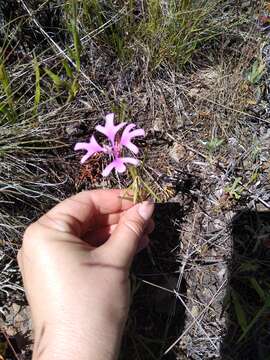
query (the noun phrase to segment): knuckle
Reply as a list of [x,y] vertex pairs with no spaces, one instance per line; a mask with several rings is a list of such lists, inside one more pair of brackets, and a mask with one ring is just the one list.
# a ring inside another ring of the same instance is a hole
[[134,232],[136,235],[137,236],[141,236],[143,234],[144,230],[144,224],[138,219],[126,219],[124,223],[124,225]]
[[24,247],[31,243],[33,238],[35,237],[37,224],[36,223],[32,223],[34,224],[29,225],[26,229],[24,233],[23,238],[22,244]]
[[29,241],[29,240],[32,236],[35,231],[35,223],[34,223],[30,225],[26,228],[26,229],[23,236],[23,243],[27,241]]
[[50,216],[48,214],[44,216],[42,224],[50,228],[63,232],[70,232],[72,221],[69,215],[63,214],[56,214],[58,215],[54,217]]
[[17,258],[20,267],[20,262],[22,258],[23,257],[27,255],[31,255],[33,251],[33,244],[35,244],[36,235],[37,233],[36,228],[36,224],[34,223],[27,227],[23,235],[22,241],[22,245],[18,253]]
[[59,231],[59,232],[79,234],[81,230],[81,225],[79,221],[73,216],[69,214],[62,213],[58,213],[55,217],[52,216],[48,214],[44,215],[38,222],[42,225],[47,227],[48,228]]

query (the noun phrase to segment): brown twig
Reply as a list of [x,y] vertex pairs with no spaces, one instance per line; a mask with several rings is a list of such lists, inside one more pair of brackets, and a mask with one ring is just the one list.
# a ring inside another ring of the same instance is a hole
[[4,330],[2,330],[2,333],[10,348],[14,355],[17,360],[21,360],[21,358],[16,352],[8,336]]

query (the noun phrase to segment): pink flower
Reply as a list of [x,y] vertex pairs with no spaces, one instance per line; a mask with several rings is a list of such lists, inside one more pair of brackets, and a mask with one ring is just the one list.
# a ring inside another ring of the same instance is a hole
[[128,125],[127,125],[123,132],[121,139],[121,144],[125,146],[131,151],[135,154],[138,154],[139,150],[138,147],[131,142],[131,139],[138,136],[145,136],[145,133],[143,129],[138,129],[131,131],[136,125],[134,124],[130,124]]
[[87,160],[94,154],[98,152],[103,152],[104,150],[104,148],[99,145],[96,140],[94,136],[92,134],[90,141],[90,143],[78,143],[76,144],[74,149],[75,151],[80,150],[85,150],[88,152],[82,157],[81,161],[81,165],[82,164]]
[[102,152],[110,156],[112,160],[105,168],[101,174],[105,177],[109,175],[114,168],[117,173],[122,173],[126,171],[126,164],[131,164],[135,166],[139,166],[139,160],[133,157],[128,157],[122,156],[123,151],[124,147],[137,155],[139,151],[138,147],[131,142],[132,139],[139,136],[145,136],[145,133],[143,129],[137,129],[133,130],[136,126],[135,124],[131,124],[127,125],[123,132],[119,141],[116,140],[116,135],[126,124],[125,122],[114,126],[114,115],[115,114],[111,113],[105,116],[105,126],[100,125],[96,126],[96,130],[100,132],[107,137],[111,145],[106,145],[102,146],[98,144],[93,134],[89,143],[76,143],[74,150],[87,150],[86,154],[81,158],[81,163],[83,163],[91,157],[94,153]]
[[139,160],[134,158],[128,157],[116,157],[110,164],[106,166],[102,173],[103,176],[105,177],[109,175],[114,168],[117,172],[122,173],[126,171],[126,167],[125,163],[129,163],[134,165],[137,166],[139,165]]
[[96,126],[96,130],[100,132],[106,136],[111,142],[113,145],[115,141],[115,139],[116,133],[122,128],[124,127],[126,123],[124,122],[120,124],[116,125],[115,126],[113,121],[114,119],[114,113],[110,113],[105,116],[105,126],[101,126],[101,125]]

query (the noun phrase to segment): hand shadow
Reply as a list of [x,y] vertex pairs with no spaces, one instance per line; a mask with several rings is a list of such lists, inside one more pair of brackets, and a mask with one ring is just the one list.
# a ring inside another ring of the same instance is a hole
[[227,312],[227,334],[224,339],[222,346],[221,357],[222,360],[265,360],[270,359],[270,212],[258,212],[247,210],[240,212],[234,216],[232,223],[233,251],[230,268],[229,282],[224,304],[225,311]]
[[130,311],[129,318],[123,340],[120,359],[130,359],[135,360],[144,359],[165,359],[172,360],[177,358],[177,354],[172,351],[168,354],[164,355],[165,350],[177,339],[183,330],[185,309],[176,295],[176,291],[185,297],[186,291],[184,280],[179,283],[179,265],[177,262],[177,255],[179,252],[180,241],[179,237],[183,211],[179,203],[167,203],[156,205],[155,218],[156,227],[151,237],[151,243],[149,247],[136,256],[132,269],[132,303]]

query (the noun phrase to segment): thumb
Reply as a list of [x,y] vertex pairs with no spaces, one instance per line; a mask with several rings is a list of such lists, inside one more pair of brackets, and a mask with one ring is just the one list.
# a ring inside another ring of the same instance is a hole
[[108,254],[110,261],[116,266],[125,267],[129,267],[137,250],[140,240],[143,236],[146,228],[152,216],[154,209],[154,204],[147,201],[141,203],[134,206],[126,211],[121,218],[117,226],[108,240],[102,247],[104,251]]

